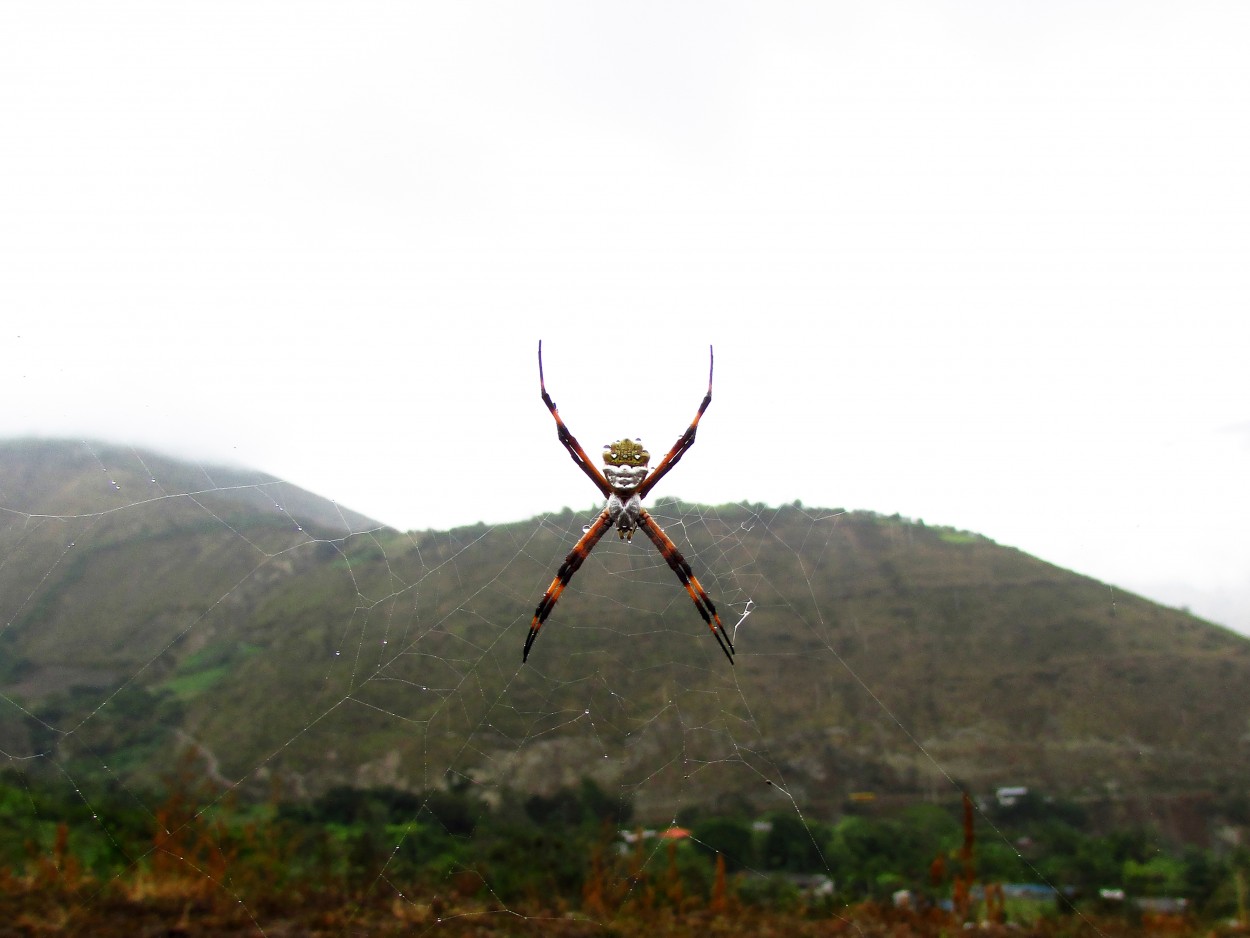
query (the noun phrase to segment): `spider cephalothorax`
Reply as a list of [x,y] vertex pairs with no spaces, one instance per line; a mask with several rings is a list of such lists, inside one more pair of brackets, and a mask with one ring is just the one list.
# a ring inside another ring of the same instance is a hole
[[605,507],[565,558],[554,579],[535,610],[523,652],[523,662],[527,657],[539,630],[550,614],[564,589],[594,547],[611,526],[616,526],[620,538],[631,540],[634,532],[640,528],[655,545],[688,592],[700,614],[732,664],[734,648],[712,601],[672,541],[642,506],[642,500],[693,444],[700,419],[711,401],[713,360],[710,349],[708,389],[690,426],[653,470],[648,469],[650,455],[638,440],[623,439],[605,446],[603,471],[593,465],[580,445],[566,427],[544,385],[541,341],[538,349],[541,398],[556,421],[558,437],[574,461],[599,489],[607,501]]

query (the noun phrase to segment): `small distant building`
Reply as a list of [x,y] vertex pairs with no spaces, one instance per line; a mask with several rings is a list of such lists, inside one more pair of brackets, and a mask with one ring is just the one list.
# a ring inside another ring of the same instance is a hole
[[999,787],[996,792],[996,798],[1000,807],[1011,807],[1017,804],[1019,800],[1028,795],[1029,791],[1027,787],[1019,786]]
[[618,833],[623,842],[627,844],[632,844],[636,843],[640,840],[651,839],[657,835],[656,831],[652,829],[645,829],[641,830],[620,830]]
[[673,826],[662,831],[658,831],[654,829],[626,830],[619,830],[618,835],[624,844],[635,844],[642,840],[660,839],[666,841],[678,841],[692,837],[692,831],[678,826]]

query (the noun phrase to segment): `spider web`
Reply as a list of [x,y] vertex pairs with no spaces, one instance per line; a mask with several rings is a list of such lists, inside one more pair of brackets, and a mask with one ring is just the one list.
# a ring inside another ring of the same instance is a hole
[[[671,571],[649,542],[605,538],[569,586],[523,666],[520,652],[533,608],[559,562],[600,508],[566,509],[525,523],[429,532],[393,532],[278,480],[84,444],[72,448],[58,494],[67,504],[15,504],[9,493],[32,490],[15,463],[3,480],[0,639],[5,657],[0,738],[11,781],[27,792],[26,802],[5,808],[35,840],[4,847],[9,865],[20,854],[68,890],[71,925],[105,914],[117,895],[159,899],[160,871],[184,884],[188,895],[264,934],[281,934],[286,916],[244,872],[246,852],[216,819],[242,816],[352,788],[410,792],[407,821],[377,826],[373,843],[321,847],[348,868],[355,890],[340,911],[344,921],[420,924],[434,930],[490,915],[548,916],[559,906],[512,890],[514,859],[448,860],[437,878],[411,876],[412,860],[425,861],[422,828],[447,823],[432,807],[449,791],[484,805],[478,826],[501,824],[521,806],[593,786],[623,829],[662,831],[718,816],[789,817],[810,833],[816,873],[832,873],[815,825],[838,816],[855,797],[950,803],[967,787],[983,792],[1015,780],[1010,764],[977,774],[975,754],[994,730],[941,668],[925,688],[935,713],[964,715],[959,726],[925,720],[926,707],[898,694],[902,680],[976,637],[933,626],[914,597],[938,571],[907,563],[938,542],[975,551],[1000,550],[976,536],[847,512],[743,504],[712,508],[661,497],[649,507],[707,587],[740,654],[730,667]],[[669,862],[663,837],[641,838],[632,849],[606,830],[601,890],[616,898],[585,913],[604,926],[661,880]],[[98,876],[71,870],[40,792],[48,786],[71,790],[84,811],[67,821],[71,844],[95,844]],[[1127,768],[1095,747],[1068,755],[1097,782],[1145,792],[1152,765]],[[874,629],[863,595],[892,595],[890,632]],[[1115,591],[1100,600],[1107,616],[1143,605]],[[1021,767],[1029,747],[1028,705],[1019,711]],[[957,609],[980,601],[970,589],[943,598]],[[1055,622],[1086,600],[1059,595]],[[745,875],[762,874],[747,857],[730,857]],[[1008,565],[999,572],[1005,584],[1026,576]],[[145,824],[157,834],[144,842],[132,834]],[[1145,816],[1166,820],[1146,797]],[[1111,735],[1133,730],[1126,714]]]

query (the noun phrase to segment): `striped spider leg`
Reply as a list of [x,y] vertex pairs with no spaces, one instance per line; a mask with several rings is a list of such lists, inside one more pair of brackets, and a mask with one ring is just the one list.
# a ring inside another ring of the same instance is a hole
[[565,425],[545,387],[540,341],[538,349],[541,397],[556,422],[558,438],[573,460],[591,480],[607,500],[606,506],[567,555],[536,608],[523,651],[523,663],[527,658],[538,632],[550,614],[563,591],[591,551],[609,529],[615,525],[619,538],[631,540],[634,532],[640,529],[651,540],[685,588],[731,664],[735,661],[733,644],[709,596],[674,543],[643,507],[641,501],[661,478],[671,470],[695,441],[698,424],[711,399],[714,359],[709,348],[709,387],[691,424],[655,468],[648,471],[650,456],[638,440],[621,439],[604,447],[604,470],[595,466]]

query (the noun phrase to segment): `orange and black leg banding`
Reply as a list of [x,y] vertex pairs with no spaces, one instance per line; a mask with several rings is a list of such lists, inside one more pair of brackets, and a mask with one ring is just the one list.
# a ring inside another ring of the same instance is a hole
[[734,651],[732,642],[719,617],[712,601],[673,542],[644,509],[640,514],[638,527],[650,538],[686,589],[700,614],[709,627],[729,661],[734,664]]
[[538,347],[538,359],[540,375],[540,391],[542,400],[556,421],[559,440],[569,453],[573,460],[599,489],[605,498],[610,494],[611,488],[600,470],[592,463],[580,444],[568,429],[559,415],[556,405],[546,390],[543,374],[541,340]]
[[527,659],[531,648],[541,627],[550,614],[565,588],[596,544],[611,527],[609,512],[605,509],[574,546],[564,560],[551,584],[538,603],[523,650],[523,664]]
[[714,360],[712,348],[709,346],[709,382],[707,391],[691,424],[653,471],[641,485],[638,492],[640,498],[644,498],[660,479],[677,464],[686,451],[694,444],[699,421],[712,400],[712,383]]

